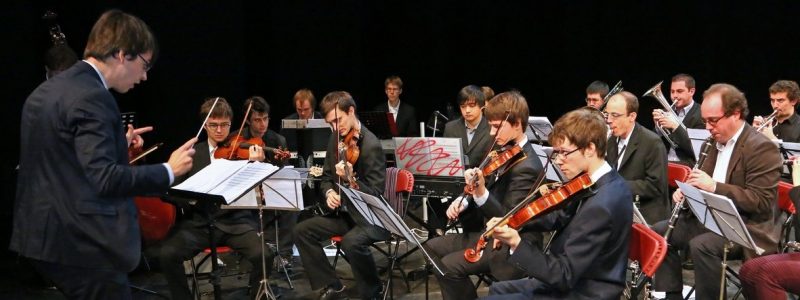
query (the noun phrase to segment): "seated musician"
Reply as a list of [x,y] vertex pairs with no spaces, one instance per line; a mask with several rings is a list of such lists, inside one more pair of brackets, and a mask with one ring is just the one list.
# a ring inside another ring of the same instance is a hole
[[[529,113],[526,100],[518,91],[500,93],[486,103],[485,116],[490,126],[490,135],[496,140],[496,144],[504,147],[498,153],[517,147],[521,148],[520,152],[512,157],[493,174],[485,174],[494,179],[494,183],[487,187],[482,171],[476,168],[465,171],[465,178],[468,184],[475,181],[474,201],[468,201],[463,198],[455,200],[446,213],[450,219],[456,219],[474,210],[480,217],[472,222],[484,222],[490,218],[503,216],[530,193],[532,183],[543,172],[543,168],[524,132]],[[477,297],[474,286],[469,275],[474,274],[490,273],[496,278],[502,280],[521,278],[525,274],[519,269],[504,260],[508,255],[507,251],[488,252],[476,262],[467,262],[464,257],[464,250],[475,245],[481,233],[477,232],[467,232],[460,234],[451,234],[429,240],[425,246],[435,260],[439,260],[444,275],[436,273],[444,299],[473,299]],[[540,243],[541,233],[531,233],[526,237],[533,242]]]
[[800,253],[792,252],[764,256],[752,259],[743,264],[740,269],[739,273],[745,298],[751,300],[761,300],[786,299],[786,293],[789,292],[796,295],[800,294]]
[[667,218],[669,208],[667,174],[667,164],[666,151],[658,136],[654,133],[642,126],[636,121],[639,104],[637,97],[630,92],[622,91],[610,97],[604,110],[611,132],[607,145],[606,160],[627,182],[633,195],[639,197],[631,199],[640,210],[644,218],[650,222],[655,222]]
[[[743,93],[732,85],[721,83],[712,85],[703,95],[701,114],[715,142],[714,146],[708,147],[708,155],[702,166],[692,171],[687,183],[701,190],[726,196],[732,200],[757,246],[763,249],[767,254],[776,252],[780,230],[779,219],[774,217],[777,211],[777,186],[782,160],[775,144],[744,121],[749,111],[747,101]],[[694,263],[695,278],[703,278],[694,282],[696,299],[713,299],[720,296],[721,263],[726,239],[705,228],[688,209],[678,219],[668,240],[669,248],[668,255],[656,273],[654,284],[655,290],[667,292],[667,299],[680,299],[683,284],[681,262],[676,251],[687,248]],[[729,248],[728,259],[749,259],[757,256],[754,251],[735,245]],[[652,226],[656,232],[665,233],[668,227],[666,220]],[[683,195],[679,189],[673,195],[673,201],[677,203],[683,199]]]
[[399,98],[403,91],[403,82],[401,78],[397,76],[388,76],[384,83],[385,93],[387,97],[387,102],[374,107],[374,111],[387,112],[391,112],[397,127],[399,137],[414,137],[419,136],[419,123],[417,122],[415,108]]
[[[365,193],[377,196],[382,195],[385,187],[385,160],[380,143],[376,136],[359,121],[356,114],[356,103],[349,93],[342,91],[335,91],[325,96],[319,106],[327,123],[329,123],[337,134],[331,135],[321,178],[320,189],[326,199],[322,208],[328,213],[323,216],[316,216],[298,223],[294,231],[295,241],[312,289],[319,291],[319,299],[347,299],[345,286],[340,282],[322,247],[321,243],[335,236],[342,236],[341,248],[346,253],[357,284],[360,297],[364,299],[373,299],[381,296],[381,284],[369,246],[375,242],[388,239],[390,235],[388,231],[380,227],[368,224],[364,218],[348,200],[343,197],[336,184],[340,182]],[[354,143],[346,145],[347,149],[340,154],[338,150],[340,141]],[[356,161],[343,161],[348,152],[355,156]],[[355,152],[361,152],[356,157]]]
[[[216,245],[224,245],[230,247],[239,253],[252,264],[249,283],[251,299],[255,294],[258,284],[261,279],[262,248],[260,244],[261,238],[257,235],[258,221],[253,211],[236,209],[203,211],[200,207],[191,210],[176,226],[172,233],[158,247],[160,265],[169,286],[172,299],[192,299],[187,282],[183,262],[194,257],[197,253],[210,246],[209,235],[209,218],[206,214],[211,214],[215,222],[214,236]],[[193,145],[196,152],[192,169],[188,174],[175,180],[179,183],[215,161],[214,154],[220,144],[228,138],[233,114],[231,107],[223,97],[219,100],[208,118],[204,128],[208,137],[206,141]],[[259,146],[252,146],[249,150],[249,160],[264,160],[264,152]],[[207,116],[216,98],[209,98],[201,105],[200,114],[203,119]],[[266,260],[269,272],[275,254],[268,247],[263,255]]]
[[600,110],[604,99],[609,92],[609,88],[608,84],[602,81],[596,80],[591,83],[587,86],[586,91],[586,96],[585,101],[587,106]]
[[[674,104],[674,109],[677,119],[669,117],[660,109],[655,109],[652,113],[654,123],[659,125],[669,133],[669,139],[676,144],[675,149],[671,146],[665,137],[661,137],[668,152],[667,156],[669,161],[676,162],[693,167],[696,161],[692,144],[685,128],[704,129],[704,124],[700,114],[700,107],[693,99],[696,89],[695,79],[691,76],[687,74],[678,74],[672,77],[670,88],[670,98]],[[680,127],[681,123],[685,127]]]
[[[252,108],[247,117],[246,124],[241,133],[241,139],[246,141],[255,138],[259,138],[263,141],[264,145],[270,149],[286,149],[287,145],[286,138],[273,130],[269,129],[270,111],[270,106],[265,99],[259,96],[253,96],[246,100],[242,108],[244,115],[252,102]],[[277,267],[283,266],[292,267],[292,254],[294,242],[292,232],[294,227],[297,222],[298,212],[282,210],[267,210],[264,215],[265,235],[265,240],[275,246],[276,230],[278,234],[278,263]],[[275,165],[282,166],[288,158],[286,157],[281,157],[274,151],[265,151],[265,158],[261,160]],[[238,132],[232,132],[230,136],[236,136]],[[277,228],[275,223],[277,218]]]
[[[582,108],[567,113],[556,122],[549,138],[550,144],[554,146],[555,163],[567,177],[573,180],[581,175],[590,177],[591,187],[567,198],[561,209],[545,213],[539,217],[534,216],[530,222],[519,230],[504,225],[493,229],[494,244],[501,243],[508,246],[511,253],[507,262],[523,270],[530,278],[492,283],[487,299],[535,299],[543,297],[549,299],[619,299],[625,286],[625,276],[632,219],[631,193],[626,182],[605,160],[606,127],[602,115],[594,109]],[[531,231],[546,231],[557,230],[549,251],[544,251],[536,241],[529,240],[525,234]],[[490,228],[501,219],[495,218],[486,225]],[[485,251],[489,251],[492,244],[490,240]]]
[[[772,140],[780,139],[784,142],[791,142],[793,143],[800,142],[800,117],[795,113],[795,108],[800,98],[800,88],[795,81],[787,80],[779,80],[771,85],[769,89],[770,98],[770,102],[774,115],[774,119],[769,124],[765,124],[760,132]],[[761,116],[755,116],[753,122],[753,127],[760,127],[766,118]]]
[[[461,144],[462,152],[467,158],[464,163],[464,170],[478,166],[484,158],[492,146],[493,139],[489,134],[489,124],[483,116],[483,110],[485,105],[486,99],[481,89],[473,84],[460,89],[457,99],[462,117],[446,123],[443,133],[443,137],[457,138],[461,138]],[[471,214],[468,216],[461,216],[461,220],[471,219],[476,221],[462,223],[462,228],[466,231],[477,232],[482,230],[484,222],[479,214]],[[440,201],[431,201],[430,205],[442,205]],[[443,227],[445,216],[441,216],[441,226],[436,227]],[[478,210],[470,210],[474,213]]]
[[322,115],[317,111],[315,110],[316,104],[316,99],[312,91],[308,89],[304,88],[299,90],[295,93],[293,97],[293,101],[295,112],[286,117],[285,119],[301,120],[314,119],[323,119]]

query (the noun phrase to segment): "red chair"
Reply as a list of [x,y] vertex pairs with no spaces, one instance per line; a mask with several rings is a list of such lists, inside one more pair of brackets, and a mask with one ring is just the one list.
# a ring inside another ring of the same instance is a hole
[[638,298],[638,294],[649,284],[656,271],[665,258],[667,251],[667,244],[665,238],[641,223],[634,223],[632,227],[629,248],[629,259],[638,264],[638,267],[632,275],[632,280],[628,284],[626,295],[631,299]]
[[691,172],[691,168],[685,165],[680,164],[671,162],[668,162],[667,169],[667,175],[669,187],[672,189],[677,189],[678,187],[675,181],[685,182],[688,178]]
[[778,205],[779,209],[787,214],[787,218],[784,222],[782,226],[781,233],[782,238],[779,241],[779,252],[790,240],[790,234],[792,227],[794,220],[795,222],[796,209],[793,204],[790,197],[789,193],[793,186],[793,185],[786,182],[779,181],[778,186]]

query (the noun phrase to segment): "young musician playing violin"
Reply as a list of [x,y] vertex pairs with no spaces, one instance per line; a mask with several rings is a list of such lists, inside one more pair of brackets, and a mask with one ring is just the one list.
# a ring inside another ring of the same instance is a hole
[[368,224],[349,202],[341,196],[337,183],[350,187],[375,196],[382,195],[385,187],[385,160],[379,140],[356,117],[356,103],[348,92],[336,91],[325,96],[320,104],[320,109],[327,123],[331,125],[336,134],[331,135],[327,150],[320,187],[324,201],[323,209],[331,212],[324,216],[316,216],[297,224],[294,231],[295,241],[312,288],[319,291],[319,299],[346,299],[345,288],[338,279],[320,244],[334,236],[342,236],[341,247],[347,256],[359,289],[359,294],[362,299],[372,299],[380,297],[381,284],[369,246],[375,242],[388,239],[390,235],[385,229]]
[[[484,114],[490,127],[490,136],[500,148],[496,155],[517,147],[522,151],[509,158],[491,174],[483,174],[481,169],[486,170],[481,162],[479,167],[465,171],[465,180],[469,183],[474,182],[474,190],[471,196],[454,200],[447,212],[448,218],[455,219],[464,214],[474,213],[479,215],[478,222],[485,222],[488,218],[503,216],[529,194],[532,184],[544,169],[524,133],[529,114],[527,102],[519,92],[513,91],[499,94],[487,102]],[[490,273],[501,281],[524,277],[522,271],[506,262],[508,251],[488,251],[476,262],[467,262],[464,257],[464,249],[474,246],[481,233],[475,232],[447,235],[430,240],[426,245],[434,259],[439,259],[445,276],[437,275],[444,299],[475,299],[477,295],[469,275],[474,274]],[[529,240],[541,241],[541,233],[529,233]],[[489,176],[495,182],[487,188],[485,176]],[[485,159],[494,160],[491,156]],[[475,197],[470,201],[463,200]]]
[[[159,247],[159,261],[171,292],[171,299],[192,299],[184,271],[183,262],[209,246],[209,234],[207,213],[212,213],[216,228],[213,234],[216,244],[231,247],[249,261],[253,267],[250,276],[250,299],[254,295],[259,282],[262,278],[261,272],[262,252],[260,243],[261,239],[257,234],[258,221],[253,211],[232,209],[209,212],[190,209],[188,214],[177,225],[174,231]],[[175,179],[178,183],[196,173],[219,158],[215,158],[214,152],[218,150],[221,143],[227,139],[232,124],[233,110],[224,98],[208,98],[202,105],[200,111],[201,118],[209,116],[204,128],[208,137],[206,141],[195,144],[195,162],[187,176]],[[252,160],[264,160],[264,152],[251,147],[249,155]],[[268,266],[272,264],[275,254],[267,247],[265,257]],[[210,115],[209,112],[216,99],[218,100]],[[268,272],[272,268],[266,267]]]
[[[507,262],[525,271],[529,278],[492,283],[488,299],[536,299],[542,297],[549,299],[619,299],[623,292],[632,219],[631,193],[625,181],[604,159],[606,144],[606,126],[603,116],[596,110],[589,108],[580,108],[566,114],[557,121],[549,138],[550,144],[554,146],[554,161],[565,175],[572,180],[580,175],[588,174],[593,184],[588,192],[579,192],[572,197],[566,198],[561,209],[534,218],[520,229],[498,226],[492,231],[495,244],[501,243],[508,246],[510,255]],[[526,238],[524,233],[532,231],[546,231],[557,230],[548,252],[543,250],[537,243]],[[492,228],[500,219],[494,218],[486,225]]]

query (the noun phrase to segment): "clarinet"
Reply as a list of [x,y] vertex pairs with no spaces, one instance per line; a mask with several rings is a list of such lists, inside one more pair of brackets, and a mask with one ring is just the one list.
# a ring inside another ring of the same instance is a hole
[[[672,231],[674,229],[676,221],[680,214],[683,209],[683,206],[685,201],[685,197],[676,203],[668,220],[668,227],[664,235],[665,240],[668,241]],[[709,136],[704,142],[701,148],[698,159],[692,170],[696,170],[700,168],[703,164],[707,156],[712,144],[713,136]]]

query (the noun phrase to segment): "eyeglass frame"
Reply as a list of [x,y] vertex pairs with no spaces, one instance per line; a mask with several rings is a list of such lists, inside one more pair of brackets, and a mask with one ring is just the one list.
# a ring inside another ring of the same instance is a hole
[[577,151],[583,149],[581,148],[576,148],[574,149],[569,151],[557,150],[554,149],[552,153],[553,156],[555,160],[555,158],[559,158],[563,160],[566,159],[567,156]]
[[219,129],[230,128],[232,125],[233,124],[229,122],[225,122],[223,123],[218,124],[216,123],[206,123],[206,128],[208,128],[210,130],[215,130]]
[[731,116],[731,114],[726,113],[719,117],[713,118],[714,120],[703,118],[701,118],[702,121],[705,126],[707,124],[713,126],[717,126],[717,123],[723,119],[724,119]]
[[141,54],[137,54],[137,55],[144,63],[144,71],[147,72],[152,68],[152,66],[151,61],[148,60],[144,58]]

